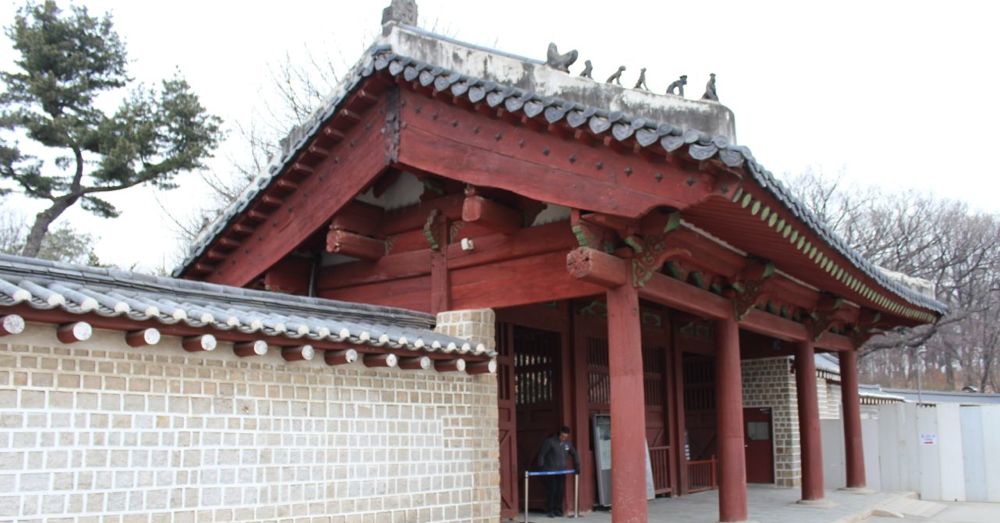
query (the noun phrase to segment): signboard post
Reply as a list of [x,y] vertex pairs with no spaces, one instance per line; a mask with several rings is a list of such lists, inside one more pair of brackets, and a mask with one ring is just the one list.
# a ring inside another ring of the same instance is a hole
[[[611,443],[611,418],[609,414],[593,414],[592,419],[592,440],[594,449],[596,476],[598,487],[598,504],[607,507],[611,505],[611,472],[612,466]],[[648,441],[646,447],[646,461],[647,499],[654,499],[655,495]]]

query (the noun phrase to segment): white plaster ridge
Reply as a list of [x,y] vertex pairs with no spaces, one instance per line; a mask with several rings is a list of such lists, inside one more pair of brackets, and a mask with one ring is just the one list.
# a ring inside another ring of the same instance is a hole
[[736,143],[734,112],[718,102],[690,99],[674,95],[661,94],[609,84],[550,68],[542,62],[461,42],[425,31],[419,28],[392,23],[386,26],[388,33],[379,40],[391,46],[396,53],[456,72],[536,92],[543,96],[561,98],[591,107],[617,111],[634,118],[643,117],[659,123],[668,123],[685,130],[694,129],[713,135],[721,135]]

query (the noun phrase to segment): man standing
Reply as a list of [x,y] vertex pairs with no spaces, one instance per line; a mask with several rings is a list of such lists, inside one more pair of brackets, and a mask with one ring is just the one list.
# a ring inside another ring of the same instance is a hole
[[[569,438],[570,430],[568,426],[563,426],[558,433],[545,439],[538,454],[538,464],[543,471],[555,471],[579,469],[580,463],[578,453]],[[546,489],[546,511],[548,517],[563,516],[565,476],[561,475],[541,476]],[[571,454],[573,458],[573,468],[568,467],[567,456]]]

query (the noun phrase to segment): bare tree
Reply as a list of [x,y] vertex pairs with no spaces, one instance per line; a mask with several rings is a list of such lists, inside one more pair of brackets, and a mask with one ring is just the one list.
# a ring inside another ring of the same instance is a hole
[[971,211],[966,204],[909,191],[896,192],[846,185],[843,178],[808,172],[791,180],[789,186],[824,222],[864,257],[883,267],[932,282],[936,298],[949,306],[949,313],[935,324],[894,330],[872,339],[863,347],[864,373],[866,378],[889,385],[914,386],[918,370],[930,384],[953,389],[972,384],[983,391],[988,387],[995,389],[998,380],[997,361],[1000,357],[1000,227],[998,216]]

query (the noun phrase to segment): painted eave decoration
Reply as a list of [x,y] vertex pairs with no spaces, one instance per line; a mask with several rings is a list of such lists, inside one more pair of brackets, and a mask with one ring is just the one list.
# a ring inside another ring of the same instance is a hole
[[[435,93],[445,93],[456,99],[465,99],[472,104],[482,104],[546,124],[560,124],[582,129],[607,141],[626,142],[632,150],[655,149],[668,155],[682,153],[699,162],[716,162],[752,182],[779,205],[772,209],[747,182],[731,196],[734,212],[744,212],[746,219],[763,220],[778,238],[786,239],[798,253],[853,293],[848,299],[866,301],[874,307],[918,323],[933,322],[948,311],[945,305],[891,278],[834,234],[802,203],[754,158],[748,147],[736,144],[724,134],[712,134],[662,121],[588,105],[550,94],[468,74],[414,58],[410,55],[440,56],[446,53],[399,44],[408,49],[395,49],[389,42],[401,42],[402,37],[420,40],[421,45],[458,45],[508,60],[521,60],[526,68],[540,66],[539,62],[458,42],[405,25],[392,25],[390,34],[371,47],[349,73],[328,104],[314,114],[309,122],[294,129],[282,143],[282,153],[196,241],[187,257],[173,273],[179,277],[188,273],[213,242],[285,172],[291,169],[348,100],[360,91],[370,78],[381,77],[421,86]],[[620,89],[591,81],[593,90]],[[808,233],[817,236],[822,242],[815,246],[805,238]],[[718,102],[696,102],[719,107]]]

